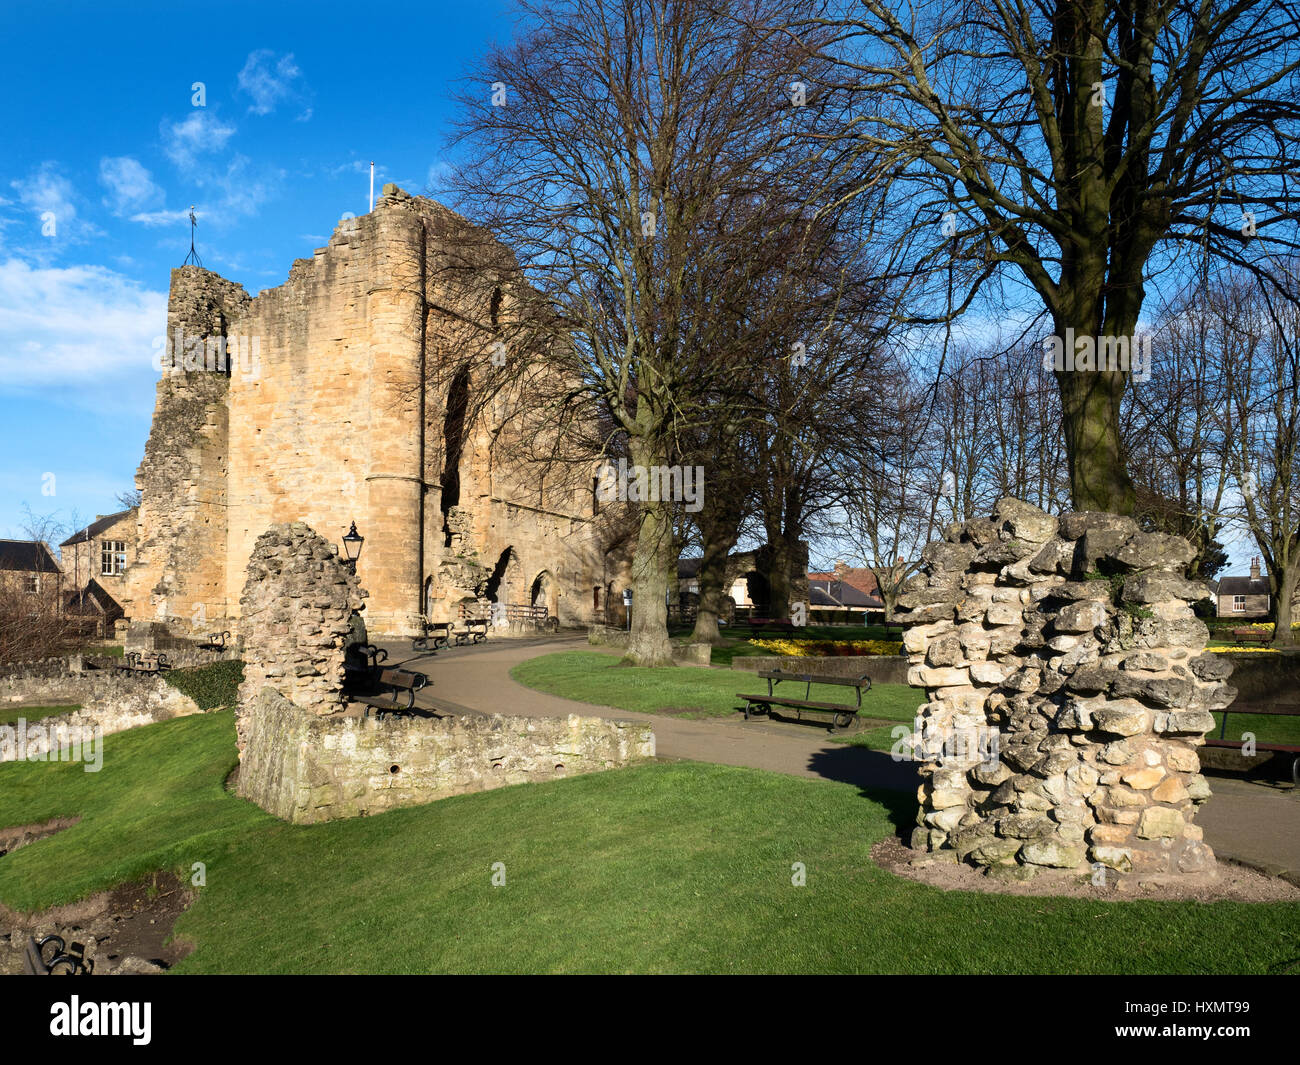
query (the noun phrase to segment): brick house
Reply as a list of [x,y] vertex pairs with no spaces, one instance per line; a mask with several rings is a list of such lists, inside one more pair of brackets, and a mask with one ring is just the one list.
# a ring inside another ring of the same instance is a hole
[[883,610],[884,604],[879,594],[876,578],[869,569],[850,567],[838,561],[830,572],[810,572],[808,576],[810,597],[809,604],[813,609],[845,612],[845,620],[849,620],[849,615],[857,611],[874,612]]
[[1220,578],[1216,592],[1216,614],[1220,617],[1233,617],[1245,619],[1265,619],[1271,614],[1271,599],[1268,579],[1261,575],[1259,558],[1253,558],[1249,577],[1232,576]]

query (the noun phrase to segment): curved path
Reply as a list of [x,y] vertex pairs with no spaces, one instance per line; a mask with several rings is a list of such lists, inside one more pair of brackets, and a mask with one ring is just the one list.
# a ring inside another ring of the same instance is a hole
[[[416,701],[421,705],[464,713],[495,713],[544,716],[591,715],[653,723],[658,756],[741,766],[850,783],[861,788],[903,793],[891,811],[902,835],[914,824],[916,772],[908,762],[895,762],[886,754],[827,740],[825,731],[804,725],[722,718],[695,720],[627,711],[570,700],[529,689],[515,682],[508,674],[514,666],[533,657],[565,650],[606,650],[589,646],[582,635],[515,640],[493,640],[484,645],[443,649],[433,656],[411,652],[409,643],[381,643],[389,652],[388,666],[400,664],[426,673],[432,682]],[[1214,852],[1300,884],[1300,790],[1288,786],[1272,787],[1233,777],[1215,776],[1210,781],[1215,796],[1200,808],[1196,818]],[[738,692],[750,675],[737,671]]]

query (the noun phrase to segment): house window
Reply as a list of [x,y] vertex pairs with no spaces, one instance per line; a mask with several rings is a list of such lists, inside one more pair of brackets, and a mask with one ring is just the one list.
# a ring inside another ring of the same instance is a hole
[[108,576],[122,575],[125,568],[125,543],[120,541],[106,541],[101,541],[101,575]]
[[25,589],[28,594],[37,594],[40,590],[40,579],[39,574],[28,574],[25,578]]
[[1244,612],[1246,608],[1246,595],[1234,595],[1232,607],[1233,612]]

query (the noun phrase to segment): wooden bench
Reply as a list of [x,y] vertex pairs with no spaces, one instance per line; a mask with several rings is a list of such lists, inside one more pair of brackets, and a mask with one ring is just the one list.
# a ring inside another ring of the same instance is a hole
[[467,644],[476,644],[487,640],[489,622],[485,619],[469,619],[464,622],[462,628],[452,633],[458,647]]
[[439,649],[450,646],[452,624],[448,622],[425,622],[425,635],[413,638],[411,650],[428,653],[435,653]]
[[415,693],[428,686],[428,677],[423,673],[397,668],[380,669],[374,674],[368,691],[353,696],[367,706],[366,717],[373,708],[378,719],[388,714],[424,716],[424,712],[414,707]]
[[[1223,714],[1219,736],[1205,739],[1206,746],[1241,749],[1242,745],[1240,741],[1226,739],[1226,727],[1229,714],[1251,714],[1271,716],[1300,716],[1300,703],[1294,695],[1289,695],[1286,701],[1235,702],[1226,709],[1218,712]],[[1300,788],[1300,745],[1255,742],[1256,751],[1274,752],[1292,755],[1291,771],[1293,782]]]
[[751,638],[768,629],[775,629],[789,636],[794,636],[796,627],[790,618],[784,618],[749,617],[748,622],[751,633]]
[[94,963],[85,959],[85,944],[73,942],[65,951],[65,941],[59,935],[49,935],[38,941],[29,936],[24,951],[24,975],[91,975]]
[[1240,643],[1250,642],[1267,643],[1273,641],[1273,633],[1267,630],[1250,628],[1235,628],[1230,631],[1233,639]]
[[[787,673],[780,670],[767,672],[758,672],[758,678],[768,680],[768,694],[742,694],[738,697],[746,700],[744,711],[747,720],[756,714],[765,714],[771,717],[773,705],[795,709],[799,721],[806,714],[830,714],[829,730],[833,732],[837,728],[846,729],[851,726],[861,708],[863,692],[871,689],[871,679],[866,675],[853,678]],[[808,697],[813,684],[835,685],[854,688],[856,692],[856,706],[834,703],[810,701]],[[803,682],[806,686],[804,699],[790,698],[776,694],[776,687],[783,681]]]
[[165,654],[161,652],[155,653],[127,652],[124,656],[123,664],[117,667],[118,671],[130,674],[157,674],[171,666]]

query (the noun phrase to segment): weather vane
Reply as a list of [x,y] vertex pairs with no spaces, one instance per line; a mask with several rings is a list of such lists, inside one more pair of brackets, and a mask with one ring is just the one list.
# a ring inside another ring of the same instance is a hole
[[196,251],[194,240],[194,232],[197,224],[197,220],[195,212],[195,206],[191,205],[189,212],[189,220],[191,228],[191,245],[190,250],[182,265],[189,265],[192,258],[193,264],[202,269],[203,265],[201,260]]

